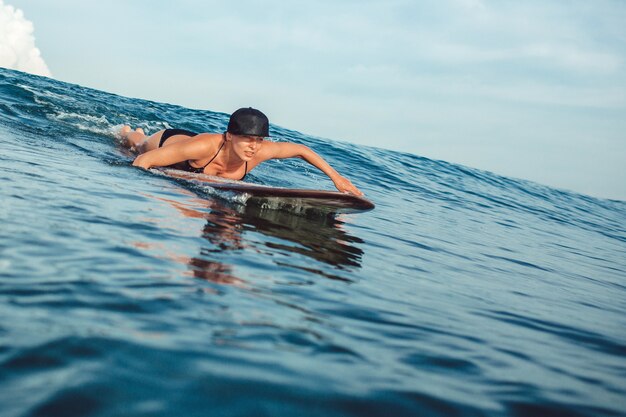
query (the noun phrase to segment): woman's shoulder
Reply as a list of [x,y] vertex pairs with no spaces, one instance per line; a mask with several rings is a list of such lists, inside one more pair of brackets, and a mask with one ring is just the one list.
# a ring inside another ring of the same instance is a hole
[[275,141],[265,140],[263,144],[258,153],[262,156],[266,158],[272,158],[274,153],[278,150],[283,147],[286,142],[279,142]]
[[209,150],[220,146],[223,139],[223,134],[217,133],[210,133],[200,133],[193,137],[193,141],[197,146],[202,147]]
[[196,138],[205,141],[221,141],[224,137],[223,133],[215,133],[205,132],[203,133],[199,133],[194,137]]
[[178,141],[176,143],[177,148],[181,150],[185,156],[185,159],[190,159],[195,160],[205,158],[209,155],[216,152],[220,146],[221,140],[221,134],[205,133],[201,133],[194,136],[185,138]]
[[301,157],[303,154],[303,145],[297,144],[290,142],[280,142],[266,141],[257,154],[259,161],[263,161],[273,159],[280,159],[296,157]]

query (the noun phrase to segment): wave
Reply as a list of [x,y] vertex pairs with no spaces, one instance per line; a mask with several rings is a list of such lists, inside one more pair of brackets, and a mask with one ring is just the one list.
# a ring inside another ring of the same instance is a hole
[[[149,133],[169,127],[218,132],[225,130],[229,115],[131,98],[0,68],[0,314],[0,362],[5,390],[0,390],[0,412],[4,415],[142,415],[201,414],[210,409],[221,415],[259,414],[338,415],[620,415],[623,411],[624,386],[626,243],[626,202],[599,199],[485,171],[420,156],[315,137],[281,126],[271,125],[272,139],[307,144],[353,181],[377,206],[372,212],[320,217],[248,205],[244,195],[220,193],[206,186],[131,167],[133,156],[119,146],[114,135],[123,123],[141,127]],[[327,177],[298,159],[264,162],[247,177],[254,183],[301,188],[334,189]]]

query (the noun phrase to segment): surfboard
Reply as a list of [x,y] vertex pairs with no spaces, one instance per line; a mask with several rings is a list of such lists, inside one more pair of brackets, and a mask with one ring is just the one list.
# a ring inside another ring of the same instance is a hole
[[300,189],[269,186],[227,179],[201,174],[195,174],[173,169],[162,169],[163,172],[172,177],[201,183],[217,190],[235,193],[242,195],[246,205],[253,204],[270,209],[290,209],[307,210],[312,209],[325,212],[342,213],[362,212],[374,209],[376,205],[368,199],[350,194],[333,191],[309,189]]

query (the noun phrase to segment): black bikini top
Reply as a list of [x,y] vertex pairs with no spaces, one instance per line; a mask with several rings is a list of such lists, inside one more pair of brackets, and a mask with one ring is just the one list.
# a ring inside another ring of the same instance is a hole
[[[202,167],[195,167],[191,165],[190,160],[183,161],[183,162],[171,165],[170,167],[183,170],[194,173],[204,173],[204,169],[216,158],[222,149],[226,142],[226,133],[224,133],[222,142],[218,150],[214,156]],[[198,135],[197,133],[181,129],[166,129],[163,133],[158,147],[162,147],[166,140],[170,137],[176,135],[183,135],[192,137]],[[244,175],[240,180],[244,180],[247,174],[247,160],[245,163]]]

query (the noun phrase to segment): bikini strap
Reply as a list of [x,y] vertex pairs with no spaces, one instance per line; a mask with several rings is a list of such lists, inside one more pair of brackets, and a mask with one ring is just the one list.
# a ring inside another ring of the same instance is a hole
[[208,166],[218,155],[221,150],[225,144],[226,142],[226,135],[224,132],[223,136],[223,140],[217,152],[210,161],[201,168],[202,170]]
[[245,166],[244,173],[243,177],[239,180],[242,181],[245,179],[245,178],[247,174],[247,161],[245,161]]
[[[217,152],[210,161],[201,168],[196,168],[203,171],[218,155],[221,150],[225,144],[226,142],[226,133],[224,133],[223,136],[223,140]],[[244,180],[247,174],[248,169],[247,164],[247,160],[245,163],[244,174],[242,178],[241,177],[241,181]]]

